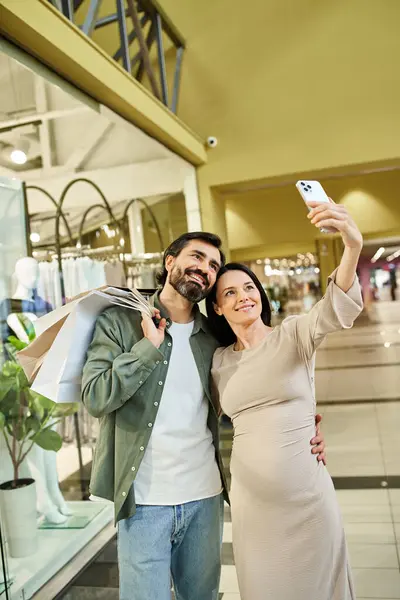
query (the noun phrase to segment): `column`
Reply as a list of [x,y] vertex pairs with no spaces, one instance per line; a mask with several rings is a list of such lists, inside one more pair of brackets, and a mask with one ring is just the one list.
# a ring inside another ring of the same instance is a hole
[[141,207],[139,202],[135,202],[128,210],[128,220],[131,249],[132,254],[136,255],[145,253],[145,248],[144,239],[142,218],[141,211]]
[[199,197],[200,209],[203,230],[219,235],[222,241],[224,251],[228,261],[230,255],[228,239],[227,225],[226,220],[225,201],[223,197],[214,189],[209,184],[204,175],[204,167],[197,169],[197,184]]
[[196,174],[196,170],[193,166],[188,172],[184,179],[184,191],[187,222],[187,227],[189,232],[202,231],[202,221],[201,216],[199,195],[198,191]]

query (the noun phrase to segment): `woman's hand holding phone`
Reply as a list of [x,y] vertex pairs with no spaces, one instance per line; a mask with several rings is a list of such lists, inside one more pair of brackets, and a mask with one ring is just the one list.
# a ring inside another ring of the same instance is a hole
[[361,232],[345,206],[335,203],[330,199],[330,203],[313,201],[308,201],[307,204],[310,210],[308,217],[313,225],[319,229],[329,229],[340,233],[346,248],[361,249],[363,244],[363,240]]

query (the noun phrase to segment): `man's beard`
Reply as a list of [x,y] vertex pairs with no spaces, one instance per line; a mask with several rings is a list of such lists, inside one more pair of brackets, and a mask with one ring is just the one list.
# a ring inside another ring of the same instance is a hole
[[[199,270],[191,269],[187,269],[184,273],[179,266],[175,266],[172,270],[170,276],[170,284],[179,294],[188,300],[193,303],[197,303],[203,300],[208,294],[210,290],[207,276]],[[205,287],[203,289],[200,284],[189,278],[190,274],[195,274],[201,276],[205,283]]]

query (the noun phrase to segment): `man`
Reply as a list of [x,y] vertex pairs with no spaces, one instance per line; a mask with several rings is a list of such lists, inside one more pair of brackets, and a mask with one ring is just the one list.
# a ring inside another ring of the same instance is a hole
[[[219,452],[218,409],[210,393],[210,368],[217,343],[209,331],[206,319],[196,305],[207,296],[215,282],[217,273],[224,261],[220,238],[210,233],[186,233],[172,243],[164,254],[163,270],[160,277],[161,290],[152,297],[159,323],[157,328],[151,319],[120,307],[109,308],[98,319],[83,374],[83,401],[90,414],[100,419],[100,432],[92,470],[91,491],[94,495],[114,501],[118,533],[118,546],[121,600],[170,600],[171,574],[177,600],[216,600],[218,596],[223,508],[223,498],[228,499],[221,456]],[[324,460],[324,439],[319,435],[311,441],[319,460]]]

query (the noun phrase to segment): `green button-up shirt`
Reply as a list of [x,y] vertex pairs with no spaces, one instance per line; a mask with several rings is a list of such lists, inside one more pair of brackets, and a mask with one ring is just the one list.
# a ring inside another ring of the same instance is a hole
[[[98,317],[83,372],[82,399],[89,413],[100,420],[100,428],[92,468],[90,490],[93,495],[113,501],[115,508],[115,521],[133,516],[136,509],[133,483],[147,447],[157,415],[168,370],[173,341],[168,332],[170,321],[160,302],[158,293],[151,297],[151,302],[168,321],[165,338],[159,349],[143,336],[140,313],[120,307],[109,308]],[[212,434],[218,464],[224,489],[224,497],[228,500],[224,470],[219,448],[219,407],[211,392],[211,378],[210,374],[213,355],[218,344],[209,329],[207,321],[196,305],[194,317],[195,321],[190,343],[201,380],[205,396],[209,404],[208,426]]]

